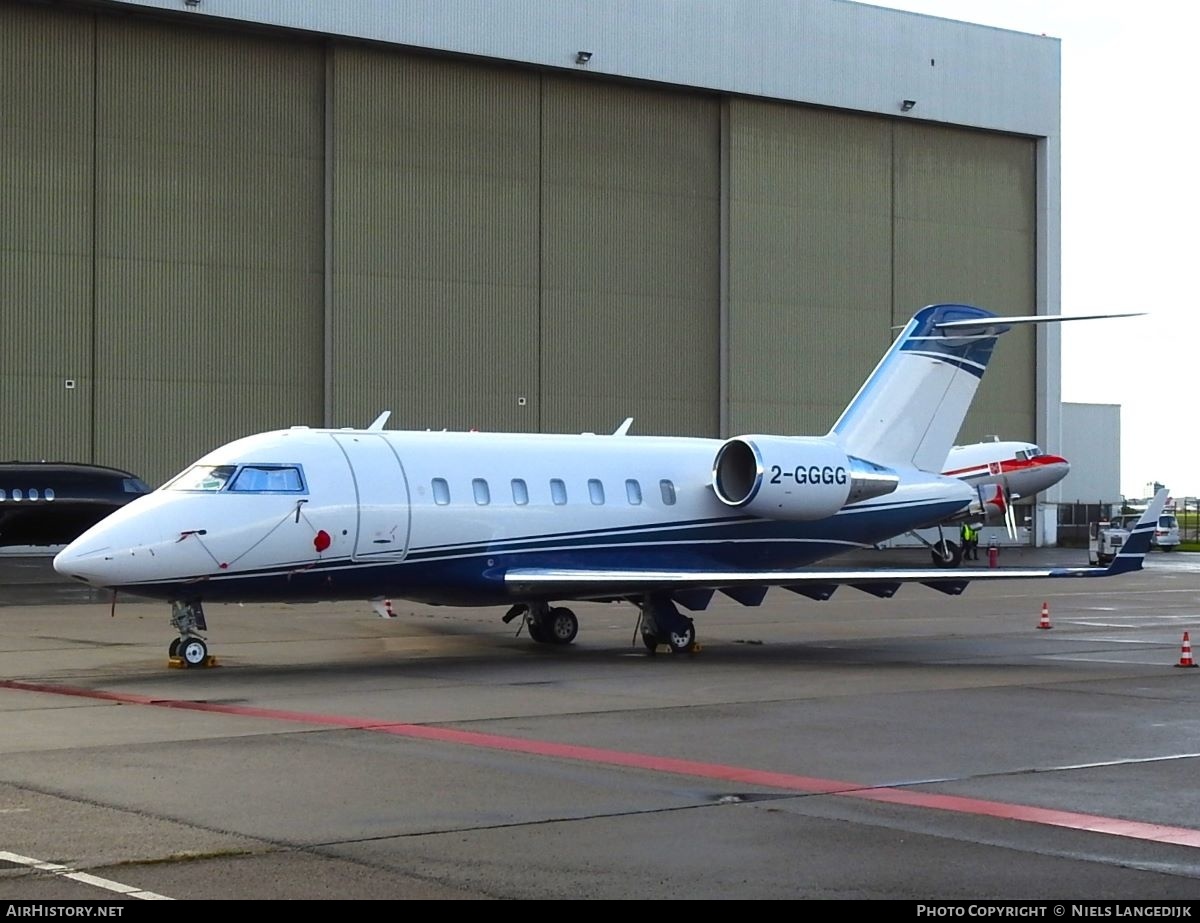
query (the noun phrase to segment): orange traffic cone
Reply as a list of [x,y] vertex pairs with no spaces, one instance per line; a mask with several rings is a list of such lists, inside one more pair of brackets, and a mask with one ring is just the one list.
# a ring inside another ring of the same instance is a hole
[[1176,665],[1178,667],[1184,667],[1193,668],[1198,666],[1193,660],[1190,643],[1189,632],[1185,631],[1183,635],[1180,660]]
[[1040,629],[1049,629],[1053,627],[1050,620],[1048,603],[1044,601],[1041,610],[1040,621],[1037,627]]

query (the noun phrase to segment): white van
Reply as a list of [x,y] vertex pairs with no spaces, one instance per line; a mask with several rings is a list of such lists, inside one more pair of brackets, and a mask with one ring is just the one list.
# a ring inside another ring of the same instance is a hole
[[[1173,511],[1168,510],[1163,512],[1160,516],[1152,538],[1151,546],[1166,551],[1174,550],[1181,542],[1177,518]],[[1122,515],[1114,518],[1113,525],[1130,531],[1136,524],[1141,515],[1135,513]]]
[[1165,511],[1159,518],[1152,542],[1152,545],[1159,547],[1166,551],[1173,550],[1181,541],[1177,518],[1173,512]]

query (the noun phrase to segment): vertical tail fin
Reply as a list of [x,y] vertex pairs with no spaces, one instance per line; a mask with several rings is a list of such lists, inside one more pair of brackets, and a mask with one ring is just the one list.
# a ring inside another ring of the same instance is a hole
[[927,471],[940,472],[967,413],[999,335],[1010,329],[1003,319],[986,310],[967,305],[942,304],[925,307],[910,320],[829,432],[848,455],[871,460],[877,464],[911,466]]

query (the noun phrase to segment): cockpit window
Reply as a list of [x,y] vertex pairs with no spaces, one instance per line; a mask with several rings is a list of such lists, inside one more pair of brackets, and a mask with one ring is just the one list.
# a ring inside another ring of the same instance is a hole
[[237,465],[196,465],[177,477],[165,487],[170,490],[215,492],[224,490],[240,492],[291,493],[304,493],[306,489],[301,469],[295,465],[261,464]]
[[1015,454],[1016,459],[1023,461],[1028,460],[1028,455],[1026,450],[1017,450]]
[[220,491],[235,471],[236,466],[230,465],[215,466],[209,465],[196,465],[179,475],[167,485],[167,489],[186,491]]
[[275,465],[245,465],[240,468],[227,489],[236,492],[247,492],[298,493],[304,491],[304,485],[300,470],[297,466]]

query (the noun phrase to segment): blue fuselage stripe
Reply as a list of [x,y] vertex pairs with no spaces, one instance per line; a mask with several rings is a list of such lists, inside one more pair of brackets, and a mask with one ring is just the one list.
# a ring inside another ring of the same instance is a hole
[[488,605],[511,601],[502,576],[507,569],[540,567],[629,570],[774,570],[799,568],[851,549],[866,547],[911,528],[944,518],[962,507],[959,501],[848,511],[818,522],[793,522],[732,517],[725,521],[697,521],[687,524],[663,523],[650,527],[527,536],[465,546],[461,544],[414,549],[404,561],[374,561],[343,558],[247,572],[235,572],[121,587],[124,592],[166,599],[202,598],[213,601],[267,600],[279,598],[285,586],[287,598],[319,600],[378,596],[465,605]]

